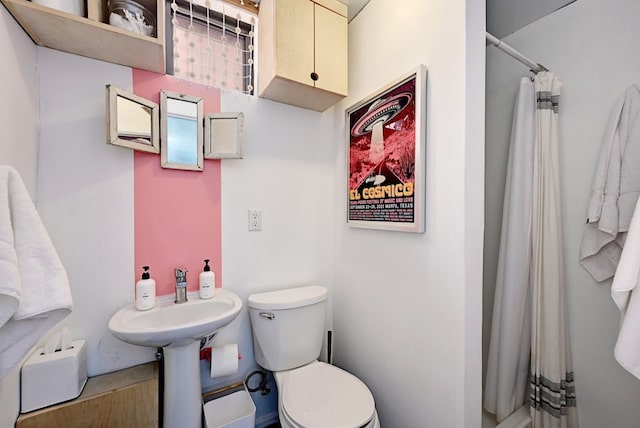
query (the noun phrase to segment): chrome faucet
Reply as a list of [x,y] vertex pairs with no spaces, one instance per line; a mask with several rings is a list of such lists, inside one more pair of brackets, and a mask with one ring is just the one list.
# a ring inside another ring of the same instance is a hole
[[175,289],[176,298],[175,299],[175,303],[182,303],[187,302],[187,280],[186,276],[187,272],[187,269],[175,269],[175,276],[176,280]]

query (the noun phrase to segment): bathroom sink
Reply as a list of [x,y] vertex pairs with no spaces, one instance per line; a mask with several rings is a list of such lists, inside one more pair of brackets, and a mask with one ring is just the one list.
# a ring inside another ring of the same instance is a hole
[[109,322],[108,327],[114,336],[123,341],[136,345],[163,348],[162,358],[164,369],[163,423],[165,427],[173,427],[198,428],[202,426],[202,398],[200,366],[200,340],[211,335],[233,321],[238,315],[242,307],[242,302],[238,296],[228,290],[216,289],[214,297],[206,300],[200,299],[196,292],[187,302],[176,304],[171,296],[164,296],[156,300],[156,306],[150,310],[140,311],[136,309],[135,304],[131,304],[117,311]]
[[153,347],[182,346],[192,342],[197,341],[212,334],[228,324],[236,318],[242,307],[242,301],[232,292],[222,289],[217,289],[212,299],[203,300],[198,298],[197,294],[184,303],[176,304],[173,299],[158,299],[156,306],[150,310],[138,311],[133,303],[119,310],[111,319],[108,325],[109,329],[115,337],[125,342],[137,345]]

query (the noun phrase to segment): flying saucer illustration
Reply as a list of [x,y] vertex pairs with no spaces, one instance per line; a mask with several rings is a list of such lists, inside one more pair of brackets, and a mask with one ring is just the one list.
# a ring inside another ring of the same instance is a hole
[[413,97],[410,92],[403,92],[386,98],[382,98],[372,103],[368,110],[354,125],[351,129],[351,136],[358,137],[371,133],[371,142],[369,154],[371,160],[378,161],[384,156],[384,142],[383,127],[400,113],[411,102]]

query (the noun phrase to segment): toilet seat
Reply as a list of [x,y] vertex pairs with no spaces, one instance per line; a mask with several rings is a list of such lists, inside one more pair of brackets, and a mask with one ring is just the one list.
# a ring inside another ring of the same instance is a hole
[[337,367],[321,362],[316,361],[304,366],[284,372],[280,372],[281,378],[280,388],[281,406],[288,418],[298,426],[311,428],[315,427],[356,428],[365,426],[373,419],[375,412],[375,404],[372,394],[363,382],[349,373]]

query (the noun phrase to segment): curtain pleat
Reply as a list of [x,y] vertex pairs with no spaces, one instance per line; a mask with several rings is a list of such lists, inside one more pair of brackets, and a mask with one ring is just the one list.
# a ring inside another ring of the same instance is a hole
[[535,93],[533,84],[529,78],[522,78],[514,112],[507,170],[498,265],[484,400],[484,409],[496,415],[497,422],[501,422],[527,402],[531,327],[529,279],[531,252],[531,215],[533,154],[535,130]]

